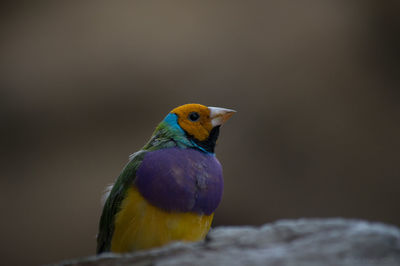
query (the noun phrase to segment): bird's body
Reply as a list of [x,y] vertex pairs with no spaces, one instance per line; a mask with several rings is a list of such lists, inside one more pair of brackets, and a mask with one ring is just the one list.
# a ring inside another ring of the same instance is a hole
[[[114,234],[111,245],[111,251],[116,252],[124,252],[134,250],[146,249],[163,245],[173,241],[197,241],[203,239],[206,235],[211,225],[213,214],[209,215],[193,213],[189,212],[184,213],[178,212],[167,212],[148,203],[140,194],[136,187],[128,188],[127,196],[122,205],[122,210],[118,213],[116,218]],[[137,215],[139,213],[142,215]]]
[[219,126],[232,115],[233,110],[211,107],[207,107],[196,104],[188,104],[175,109],[160,123],[149,142],[142,150],[132,155],[129,162],[115,183],[105,203],[100,223],[97,249],[98,253],[109,251],[116,252],[125,252],[155,247],[163,245],[173,241],[195,241],[203,239],[209,230],[215,210],[221,201],[223,187],[222,168],[215,156],[214,149],[219,130]]

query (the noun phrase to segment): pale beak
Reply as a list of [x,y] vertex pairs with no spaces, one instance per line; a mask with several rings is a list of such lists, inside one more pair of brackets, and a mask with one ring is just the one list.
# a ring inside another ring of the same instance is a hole
[[236,111],[230,109],[215,107],[208,107],[208,108],[210,111],[210,117],[212,125],[212,127],[218,126],[224,124]]

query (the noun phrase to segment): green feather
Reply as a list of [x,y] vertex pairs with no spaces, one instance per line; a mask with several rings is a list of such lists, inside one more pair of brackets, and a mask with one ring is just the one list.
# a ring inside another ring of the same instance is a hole
[[104,252],[110,251],[111,245],[111,241],[114,230],[114,220],[115,216],[119,210],[121,203],[125,196],[125,192],[134,179],[136,174],[136,171],[141,163],[145,155],[146,151],[142,150],[136,153],[135,153],[133,157],[125,167],[120,175],[117,179],[105,203],[101,217],[99,227],[99,233],[97,237],[97,254]]
[[165,122],[161,122],[156,129],[148,143],[139,151],[130,156],[130,160],[117,179],[105,203],[101,217],[99,227],[99,232],[97,238],[97,254],[110,251],[111,247],[111,242],[114,230],[114,220],[117,213],[119,212],[121,204],[125,196],[126,191],[135,179],[137,170],[143,160],[144,157],[147,152],[170,147],[188,147],[181,138],[184,137],[181,133],[174,130]]

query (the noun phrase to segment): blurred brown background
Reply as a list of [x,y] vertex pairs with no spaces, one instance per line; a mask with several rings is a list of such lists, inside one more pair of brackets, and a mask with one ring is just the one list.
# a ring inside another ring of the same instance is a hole
[[104,187],[113,181],[127,161],[129,154],[141,148],[148,139],[157,123],[174,107],[191,102],[236,109],[238,113],[223,127],[216,153],[224,166],[225,188],[223,201],[217,212],[214,225],[261,224],[285,218],[341,216],[379,221],[400,225],[400,121],[400,6],[399,1],[347,1],[343,0],[277,1],[183,1],[171,2],[133,1],[129,2],[101,1],[13,2],[2,4],[0,22],[1,41],[0,45],[1,203],[1,260],[3,265],[20,265],[48,263],[70,258],[94,254],[97,225],[101,209],[100,198]]

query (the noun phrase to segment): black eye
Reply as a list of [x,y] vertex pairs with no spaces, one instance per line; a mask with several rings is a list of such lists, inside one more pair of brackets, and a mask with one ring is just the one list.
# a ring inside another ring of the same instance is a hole
[[188,117],[190,121],[191,120],[193,122],[197,121],[200,117],[200,116],[197,112],[194,112],[190,113]]

